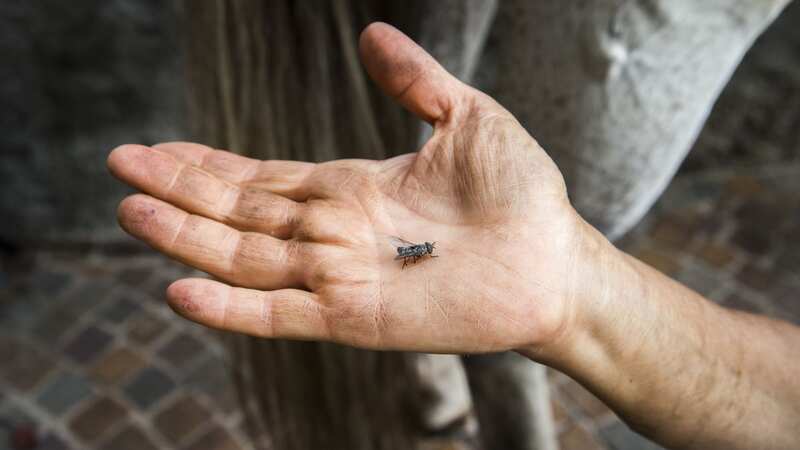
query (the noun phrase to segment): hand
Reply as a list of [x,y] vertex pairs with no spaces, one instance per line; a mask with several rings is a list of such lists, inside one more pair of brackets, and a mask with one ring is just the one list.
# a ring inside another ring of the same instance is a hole
[[[183,279],[168,287],[168,301],[175,311],[189,319],[213,327],[266,337],[332,341],[365,348],[458,353],[500,351],[528,346],[547,347],[569,330],[572,320],[577,253],[584,224],[569,204],[562,176],[552,161],[510,113],[484,94],[456,80],[409,38],[388,25],[377,23],[363,31],[360,46],[365,68],[384,91],[434,127],[434,135],[418,152],[383,161],[343,160],[317,164],[289,161],[258,161],[191,143],[168,143],[149,148],[130,144],[113,150],[108,167],[118,178],[146,193],[127,197],[119,207],[119,221],[126,231],[169,256],[207,272],[225,283],[203,279]],[[404,268],[388,238],[392,234],[414,242],[436,241],[436,258],[425,258]]]

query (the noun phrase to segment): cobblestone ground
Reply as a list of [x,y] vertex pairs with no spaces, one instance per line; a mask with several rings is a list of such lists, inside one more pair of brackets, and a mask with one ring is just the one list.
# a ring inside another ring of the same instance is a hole
[[[248,450],[218,334],[175,317],[162,300],[167,284],[188,270],[147,251],[121,255],[41,250],[21,254],[0,272],[0,450],[11,448],[10,425],[33,424],[41,438],[37,449],[176,450]],[[800,19],[800,4],[795,3],[778,23],[759,41],[723,95],[681,173],[646,219],[619,246],[723,305],[782,318],[800,324],[800,181],[800,33],[795,25]],[[551,372],[553,403],[562,450],[626,450],[659,448],[630,431],[594,396],[563,374]],[[455,441],[432,441],[426,449],[461,449],[475,447]]]
[[[40,252],[27,256],[29,267],[24,273],[12,273],[3,290],[0,324],[0,420],[5,424],[34,423],[43,439],[37,449],[76,449],[145,450],[149,449],[222,450],[246,449],[234,393],[229,382],[222,345],[212,332],[183,320],[178,320],[163,301],[165,286],[186,270],[150,253],[133,257]],[[0,450],[10,438],[7,430],[0,430]]]

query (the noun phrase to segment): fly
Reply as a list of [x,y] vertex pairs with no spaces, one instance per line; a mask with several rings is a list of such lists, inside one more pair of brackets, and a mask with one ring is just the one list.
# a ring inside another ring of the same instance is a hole
[[422,244],[416,244],[405,240],[398,237],[390,236],[391,244],[396,247],[397,255],[394,259],[396,260],[403,259],[404,262],[402,268],[405,268],[410,258],[413,264],[419,259],[427,255],[431,257],[439,257],[433,254],[436,242],[426,242]]

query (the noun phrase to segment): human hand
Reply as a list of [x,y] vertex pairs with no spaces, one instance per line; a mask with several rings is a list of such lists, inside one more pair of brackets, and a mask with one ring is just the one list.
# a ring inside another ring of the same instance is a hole
[[[289,161],[259,161],[189,143],[171,143],[152,146],[125,145],[112,151],[107,164],[114,175],[144,193],[125,198],[118,209],[122,228],[162,252],[222,280],[183,279],[168,287],[169,305],[186,318],[210,326],[264,337],[332,341],[365,348],[457,353],[500,351],[524,347],[547,348],[569,331],[573,321],[578,254],[585,225],[569,204],[562,176],[552,161],[510,113],[484,94],[458,81],[402,33],[380,22],[364,30],[360,44],[364,65],[383,90],[435,128],[432,138],[417,152],[382,161],[342,160],[317,164]],[[416,242],[437,241],[436,259],[427,258],[402,269],[388,238],[391,234]]]

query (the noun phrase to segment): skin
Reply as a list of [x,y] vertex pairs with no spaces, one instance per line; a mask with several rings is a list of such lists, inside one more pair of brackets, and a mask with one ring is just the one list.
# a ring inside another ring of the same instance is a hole
[[[513,350],[567,373],[598,395],[632,427],[660,443],[677,448],[789,448],[800,439],[800,330],[788,324],[721,308],[617,249],[581,218],[571,207],[559,169],[512,115],[486,95],[458,81],[400,31],[377,22],[364,29],[360,42],[362,60],[371,77],[387,94],[434,127],[433,137],[417,152],[382,161],[342,160],[318,164],[290,161],[257,161],[192,143],[166,143],[153,146],[125,145],[113,150],[107,162],[113,175],[144,193],[128,197],[119,205],[119,220],[124,230],[169,256],[213,275],[215,279],[176,280],[167,290],[168,303],[180,315],[207,326],[263,337],[331,341],[364,348],[464,354]],[[437,241],[436,258],[425,258],[403,269],[389,240],[391,234],[416,242]]]

